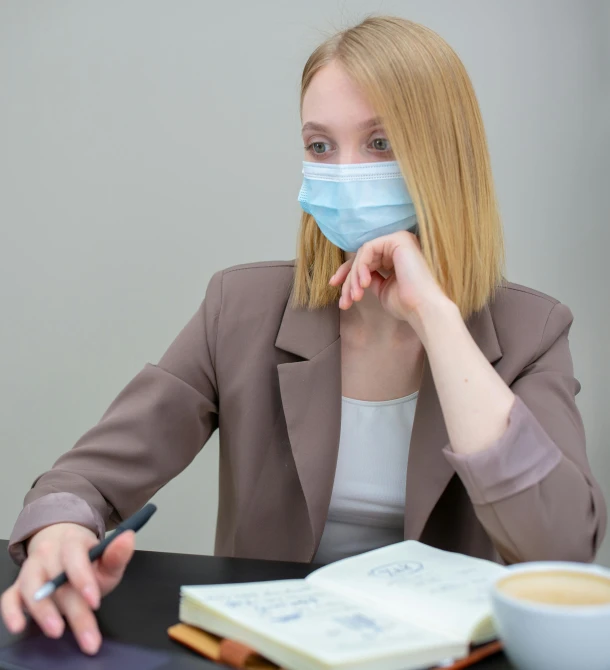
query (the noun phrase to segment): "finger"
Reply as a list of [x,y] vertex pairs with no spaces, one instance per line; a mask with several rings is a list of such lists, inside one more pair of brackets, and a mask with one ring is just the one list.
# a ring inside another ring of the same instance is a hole
[[[50,561],[51,565],[45,568],[39,561],[38,556],[36,560],[29,559],[24,565],[18,579],[19,587],[23,601],[29,613],[47,636],[55,638],[61,637],[64,630],[64,623],[54,602],[51,598],[45,598],[40,601],[34,601],[34,594],[44,583],[58,574],[61,570],[59,565],[52,565],[60,561]],[[36,551],[40,555],[40,546]]]
[[365,264],[361,264],[359,268],[359,272],[360,286],[365,289],[370,286],[371,280],[371,272],[369,267]]
[[60,610],[65,616],[74,634],[81,649],[88,654],[94,654],[98,651],[101,644],[101,637],[96,619],[88,603],[78,590],[71,583],[59,588],[55,595],[55,599]]
[[353,302],[351,292],[351,274],[349,274],[343,284],[341,291],[341,297],[339,305],[341,309],[345,310],[350,308]]
[[129,562],[134,554],[135,548],[135,533],[132,531],[126,531],[119,536],[109,545],[98,562],[96,568],[103,596],[114,588],[120,581]]
[[368,288],[371,284],[373,273],[384,267],[388,269],[392,267],[391,255],[386,258],[388,253],[386,238],[382,237],[368,242],[363,245],[359,251],[356,259],[358,275],[358,286],[355,290],[355,297],[360,300],[364,293],[364,289]]
[[349,272],[353,262],[352,258],[341,265],[334,275],[331,278],[329,283],[334,286],[338,286],[344,282]]
[[392,267],[391,257],[385,258],[388,254],[387,241],[388,237],[381,237],[366,243],[361,249],[361,264],[366,266],[369,273],[376,271],[383,267]]
[[16,583],[2,594],[0,601],[0,608],[4,622],[7,628],[11,633],[15,634],[20,632],[24,629],[27,622],[23,610],[23,603],[19,589]]
[[[61,549],[61,561],[68,578],[69,583],[85,598],[91,608],[96,609],[99,607],[101,594],[97,579],[92,565],[89,559],[88,552],[89,547],[83,543],[82,537],[77,539],[65,541]],[[95,545],[95,539],[91,538],[91,546]]]
[[361,250],[359,250],[353,264],[350,274],[350,287],[352,300],[359,301],[363,296],[363,290],[360,284],[360,279],[359,272],[362,264],[361,259]]

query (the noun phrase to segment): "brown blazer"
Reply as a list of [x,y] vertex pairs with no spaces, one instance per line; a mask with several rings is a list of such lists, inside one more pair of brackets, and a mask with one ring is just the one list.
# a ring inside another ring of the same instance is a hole
[[[138,509],[162,486],[190,463],[217,427],[220,432],[220,494],[216,546],[217,555],[311,562],[323,532],[334,480],[341,421],[341,369],[338,306],[316,311],[297,310],[290,307],[293,262],[271,262],[234,267],[213,275],[203,304],[156,365],[147,365],[116,398],[99,423],[37,481],[28,494],[11,539],[11,553],[17,561],[24,559],[22,540],[52,521],[77,521],[101,533]],[[444,549],[511,562],[539,559],[591,560],[605,533],[606,505],[587,461],[583,426],[573,398],[580,387],[574,378],[567,336],[573,318],[568,308],[546,295],[508,283],[491,304],[469,320],[468,328],[481,350],[517,396],[506,434],[485,452],[467,456],[452,453],[429,366],[425,367],[413,427],[407,471],[404,535]]]

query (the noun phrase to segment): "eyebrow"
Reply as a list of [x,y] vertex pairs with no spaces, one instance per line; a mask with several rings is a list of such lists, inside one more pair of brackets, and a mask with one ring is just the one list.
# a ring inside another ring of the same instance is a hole
[[[360,130],[365,130],[376,127],[382,125],[381,117],[374,117],[358,124],[357,129]],[[302,133],[305,133],[307,131],[328,132],[329,131],[328,127],[322,124],[314,122],[308,122],[303,125],[302,129]]]

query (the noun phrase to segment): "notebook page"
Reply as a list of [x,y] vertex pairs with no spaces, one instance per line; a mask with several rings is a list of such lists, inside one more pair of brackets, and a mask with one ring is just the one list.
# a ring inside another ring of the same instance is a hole
[[386,613],[413,621],[423,626],[465,639],[470,639],[476,625],[490,616],[491,607],[489,594],[491,583],[505,572],[505,568],[492,562],[473,558],[460,554],[442,551],[414,541],[406,541],[328,565],[311,574],[307,579],[312,584],[339,591],[356,598],[366,598],[368,602],[377,603]]
[[[389,668],[422,667],[426,662],[432,664],[445,658],[466,653],[465,645],[448,637],[396,618],[366,603],[362,604],[342,595],[319,587],[301,579],[269,582],[213,586],[186,586],[181,589],[182,599],[179,620],[195,625],[222,636],[234,638],[252,646],[273,660],[285,664],[289,661],[294,668],[295,658],[302,656],[328,666],[347,664],[382,658],[390,659],[394,656],[403,659]],[[406,653],[424,660],[411,665],[404,661]],[[290,650],[294,656],[282,655],[280,648]],[[382,667],[383,663],[374,663],[374,667]]]

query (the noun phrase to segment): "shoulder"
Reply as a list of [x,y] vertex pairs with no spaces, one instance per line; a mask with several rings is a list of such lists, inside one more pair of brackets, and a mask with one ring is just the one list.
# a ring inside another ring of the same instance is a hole
[[225,287],[243,287],[253,285],[258,286],[276,282],[281,282],[287,286],[291,286],[295,263],[293,259],[289,261],[269,261],[250,263],[232,266],[220,271],[222,282]]
[[571,310],[557,299],[535,289],[511,282],[505,282],[498,290],[493,300],[489,305],[489,310],[503,350],[510,349],[519,344],[526,345],[527,349],[539,352],[546,350],[560,336],[569,331],[573,318]]
[[279,310],[283,311],[288,300],[293,283],[294,261],[269,261],[235,265],[216,272],[210,281],[206,294],[206,302],[214,307],[214,312],[234,313],[242,318],[250,314],[270,313]]

